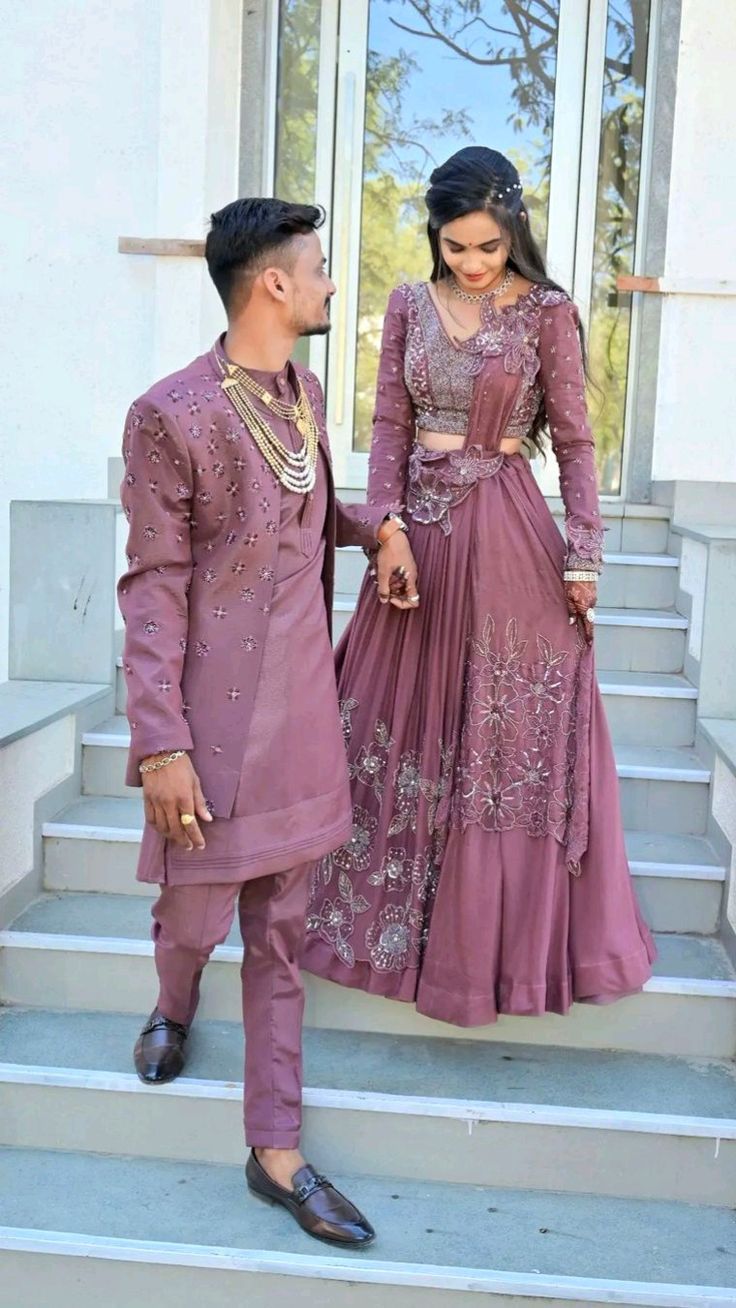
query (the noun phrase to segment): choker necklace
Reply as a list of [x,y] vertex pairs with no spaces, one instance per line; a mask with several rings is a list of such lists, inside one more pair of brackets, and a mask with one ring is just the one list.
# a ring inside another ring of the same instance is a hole
[[507,292],[511,286],[515,275],[513,270],[508,266],[503,280],[494,289],[476,294],[469,293],[461,289],[453,275],[449,280],[450,290],[460,300],[473,304],[499,297]]
[[[222,359],[217,355],[218,364],[223,374],[221,387],[246,425],[256,445],[276,477],[285,488],[297,494],[309,494],[315,486],[319,430],[307,396],[300,379],[298,397],[295,404],[288,404],[274,396],[257,382],[241,366]],[[294,424],[303,441],[300,450],[293,451],[282,442],[253,404],[251,396],[257,398],[277,417]]]

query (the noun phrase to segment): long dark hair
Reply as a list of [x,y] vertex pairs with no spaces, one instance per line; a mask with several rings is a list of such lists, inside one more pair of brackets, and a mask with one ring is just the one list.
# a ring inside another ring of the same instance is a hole
[[[483,211],[494,219],[509,243],[508,265],[521,276],[532,282],[557,290],[564,290],[548,274],[542,254],[531,230],[528,211],[524,202],[522,185],[516,167],[500,152],[481,146],[469,146],[458,151],[432,172],[425,200],[428,211],[427,233],[433,260],[431,280],[435,284],[452,274],[442,255],[439,232],[444,225],[471,213]],[[548,419],[542,404],[526,439],[543,451],[542,433]],[[579,330],[584,369],[587,377],[587,352],[584,332],[581,324]]]

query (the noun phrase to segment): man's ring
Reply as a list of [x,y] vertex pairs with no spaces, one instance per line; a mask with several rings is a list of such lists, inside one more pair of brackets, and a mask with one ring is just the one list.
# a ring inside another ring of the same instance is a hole
[[183,826],[187,826],[191,824],[195,821],[195,815],[188,813],[182,813],[180,816],[180,821]]
[[407,597],[409,603],[415,605],[420,602],[420,594],[415,594],[415,595]]
[[596,619],[596,614],[594,608],[589,608],[586,612],[585,616],[588,621],[592,624],[594,624]]

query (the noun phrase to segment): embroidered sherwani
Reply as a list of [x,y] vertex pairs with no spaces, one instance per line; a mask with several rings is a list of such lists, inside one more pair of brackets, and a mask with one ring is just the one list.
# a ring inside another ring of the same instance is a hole
[[[385,509],[341,505],[335,500],[321,391],[314,374],[290,366],[278,374],[253,374],[269,392],[292,403],[301,377],[321,429],[315,492],[307,498],[282,489],[220,386],[222,345],[156,386],[131,407],[125,431],[122,500],[129,522],[128,570],[118,586],[126,628],[124,655],[131,734],[128,782],[139,785],[138,762],[148,754],[177,749],[189,750],[214,821],[202,825],[207,849],[185,852],[145,826],[138,876],[162,885],[152,912],[160,1013],[188,1028],[197,1010],[201,974],[213,949],[226,939],[237,908],[245,952],[241,976],[245,1031],[245,1126],[248,1145],[290,1149],[299,1146],[302,1090],[301,1029],[304,999],[299,959],[304,935],[309,863],[346,840],[351,828],[351,802],[340,725],[330,634],[335,543],[372,546]],[[297,449],[301,439],[293,426],[260,405],[282,443]]]
[[[495,1020],[499,1013],[566,1012],[574,999],[602,1003],[638,989],[649,976],[654,948],[635,901],[626,858],[613,753],[594,672],[594,656],[577,624],[569,625],[562,573],[566,566],[600,569],[603,540],[575,308],[564,293],[539,285],[498,311],[487,301],[479,330],[466,341],[450,340],[425,283],[394,290],[385,319],[370,461],[369,502],[387,508],[404,506],[419,572],[420,608],[414,613],[380,612],[367,582],[336,659],[353,798],[352,840],[322,862],[314,875],[305,954],[306,968],[338,982],[415,1003],[427,1015],[467,1026]],[[546,412],[566,510],[566,548],[524,456],[500,453],[501,439],[527,437],[541,405]],[[465,444],[455,452],[430,452],[416,438],[417,429],[462,433]]]
[[[288,398],[300,375],[320,425],[319,486],[306,502],[281,487],[222,389],[217,344],[211,352],[158,384],[131,406],[125,429],[122,503],[129,522],[128,568],[117,589],[126,626],[124,656],[131,738],[127,783],[139,786],[138,764],[143,757],[165,750],[188,749],[214,821],[238,816],[242,849],[226,852],[218,831],[211,854],[183,856],[147,830],[140,867],[141,879],[174,882],[240,879],[242,869],[253,877],[308,861],[341,843],[351,825],[346,763],[336,735],[338,712],[329,640],[336,544],[374,547],[385,508],[341,504],[335,499],[321,389],[314,374],[297,366],[273,378],[277,393]],[[288,440],[288,424],[262,408],[277,435]],[[260,799],[254,807],[243,781],[244,764]],[[270,631],[274,614],[281,636]],[[250,738],[255,715],[257,746]]]

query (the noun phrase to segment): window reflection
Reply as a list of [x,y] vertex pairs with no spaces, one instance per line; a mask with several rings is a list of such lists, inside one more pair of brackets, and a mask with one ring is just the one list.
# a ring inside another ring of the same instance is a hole
[[319,51],[321,18],[321,0],[281,0],[279,10],[279,44],[275,186],[275,195],[294,204],[314,201],[318,118]]
[[590,366],[597,393],[592,404],[601,492],[617,495],[621,489],[622,456],[631,316],[631,296],[616,292],[616,276],[633,272],[640,169],[649,22],[649,0],[609,0],[601,127],[601,141],[597,198],[590,328]]
[[423,280],[430,273],[423,197],[432,169],[456,150],[470,143],[486,144],[509,155],[520,170],[536,235],[545,243],[556,68],[558,0],[458,0],[452,3],[423,0],[371,0],[367,73],[354,436],[354,449],[365,452],[369,447],[382,319],[390,289],[401,281]]

